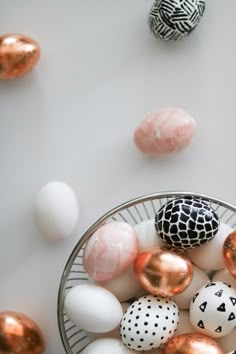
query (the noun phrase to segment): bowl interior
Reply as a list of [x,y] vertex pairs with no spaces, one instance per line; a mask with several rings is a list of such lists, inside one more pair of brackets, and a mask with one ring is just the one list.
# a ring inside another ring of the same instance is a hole
[[95,232],[95,230],[105,222],[112,221],[121,221],[126,222],[133,226],[145,220],[154,219],[156,213],[161,206],[171,199],[183,196],[193,196],[204,201],[216,211],[221,221],[229,225],[234,229],[236,225],[236,207],[221,200],[208,196],[194,193],[184,192],[169,192],[167,193],[157,193],[137,198],[121,205],[113,209],[104,215],[94,223],[82,237],[75,247],[68,260],[61,279],[58,296],[58,324],[61,337],[66,353],[71,354],[79,354],[91,341],[83,330],[74,325],[66,315],[64,309],[64,299],[67,293],[71,288],[80,283],[87,282],[88,278],[82,264],[83,252],[84,246],[89,237]]

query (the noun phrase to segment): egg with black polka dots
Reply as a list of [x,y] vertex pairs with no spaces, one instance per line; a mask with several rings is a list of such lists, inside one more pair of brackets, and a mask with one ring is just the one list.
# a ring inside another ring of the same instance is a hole
[[177,328],[179,317],[179,313],[177,305],[172,300],[151,295],[145,295],[131,304],[123,316],[120,327],[120,335],[123,342],[130,349],[138,351],[149,350],[163,346],[174,334]]

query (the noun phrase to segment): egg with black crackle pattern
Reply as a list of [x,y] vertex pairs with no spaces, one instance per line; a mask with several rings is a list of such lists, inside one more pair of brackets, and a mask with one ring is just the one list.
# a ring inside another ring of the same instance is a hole
[[163,346],[173,335],[177,328],[179,317],[179,313],[178,308],[174,301],[164,298],[151,295],[145,295],[134,302],[126,311],[122,319],[120,327],[120,335],[123,342],[130,349],[138,351],[149,350]]
[[215,211],[203,201],[194,197],[186,196],[187,197],[177,198],[172,200],[163,205],[156,214],[155,219],[155,225],[158,236],[169,245],[176,248],[185,249],[198,247],[210,241],[216,234],[219,228],[220,221]]

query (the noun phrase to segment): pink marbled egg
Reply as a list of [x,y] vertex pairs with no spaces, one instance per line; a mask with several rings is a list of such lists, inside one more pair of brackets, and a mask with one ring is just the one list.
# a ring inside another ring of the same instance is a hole
[[107,281],[116,277],[132,263],[138,254],[138,244],[136,232],[129,224],[122,222],[111,222],[100,227],[91,237],[86,243],[83,256],[83,264],[85,270],[91,278],[97,281]]
[[148,155],[157,156],[180,151],[186,147],[190,142],[195,132],[195,126],[196,128],[195,120],[186,112],[178,108],[167,108],[161,110],[146,117],[136,129],[134,135],[134,141],[139,150]]

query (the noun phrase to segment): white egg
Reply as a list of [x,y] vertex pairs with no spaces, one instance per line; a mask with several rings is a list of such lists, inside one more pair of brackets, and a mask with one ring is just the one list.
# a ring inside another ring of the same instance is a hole
[[221,270],[220,270],[216,272],[213,276],[212,281],[216,282],[217,281],[225,282],[230,284],[232,287],[236,288],[236,279],[230,274],[226,268]]
[[70,236],[74,230],[78,221],[79,212],[79,208],[77,199],[75,194],[71,187],[64,183],[58,181],[54,181],[49,183],[42,187],[37,196],[35,202],[34,208],[35,220],[38,227],[43,236],[50,240],[55,240],[64,239]]
[[116,328],[119,324],[122,318],[123,314],[122,306],[116,297],[106,289],[96,285],[88,283],[78,285],[72,288],[66,296],[64,305],[66,314],[75,325],[84,330],[97,333],[109,332]]
[[132,265],[117,277],[107,282],[100,282],[102,283],[96,282],[95,284],[99,285],[103,287],[104,287],[111,292],[117,297],[120,302],[123,302],[128,300],[136,296],[142,289],[140,282],[139,282],[134,273],[133,268],[133,263]]
[[190,321],[189,315],[189,311],[184,310],[180,310],[182,311],[179,311],[179,323],[177,327],[177,329],[174,335],[174,336],[181,335],[187,333],[195,333],[196,331],[193,327]]
[[124,345],[120,339],[108,338],[103,338],[95,341],[91,343],[83,350],[81,354],[137,354],[137,352],[131,350],[124,346]]
[[161,354],[164,352],[160,349],[156,348],[156,349],[141,352],[141,353],[146,354]]
[[[90,339],[93,340],[99,339],[102,338],[120,338],[120,330],[119,325],[113,330],[108,332],[102,333],[96,333],[85,331],[85,332]],[[122,304],[121,302],[122,309],[124,314],[130,305],[131,304],[127,302],[123,302]]]
[[236,347],[236,329],[235,329],[227,335],[223,337],[215,339],[217,340],[217,341],[224,351],[225,352],[234,351]]
[[136,232],[138,237],[139,249],[139,253],[146,251],[153,248],[154,247],[162,246],[164,244],[160,237],[158,237],[155,227],[155,220],[153,219],[151,220],[146,220],[136,225],[134,228]]
[[199,268],[193,265],[193,277],[191,282],[189,286],[181,293],[173,297],[173,299],[176,303],[179,309],[188,309],[193,296],[194,296],[198,289],[209,282],[209,279],[205,272]]
[[193,263],[202,268],[208,270],[216,270],[221,269],[225,267],[222,249],[223,249],[223,245],[226,238],[233,230],[231,227],[223,223],[221,223],[218,231],[215,237],[210,241],[202,246],[198,247],[188,250],[189,257]]

